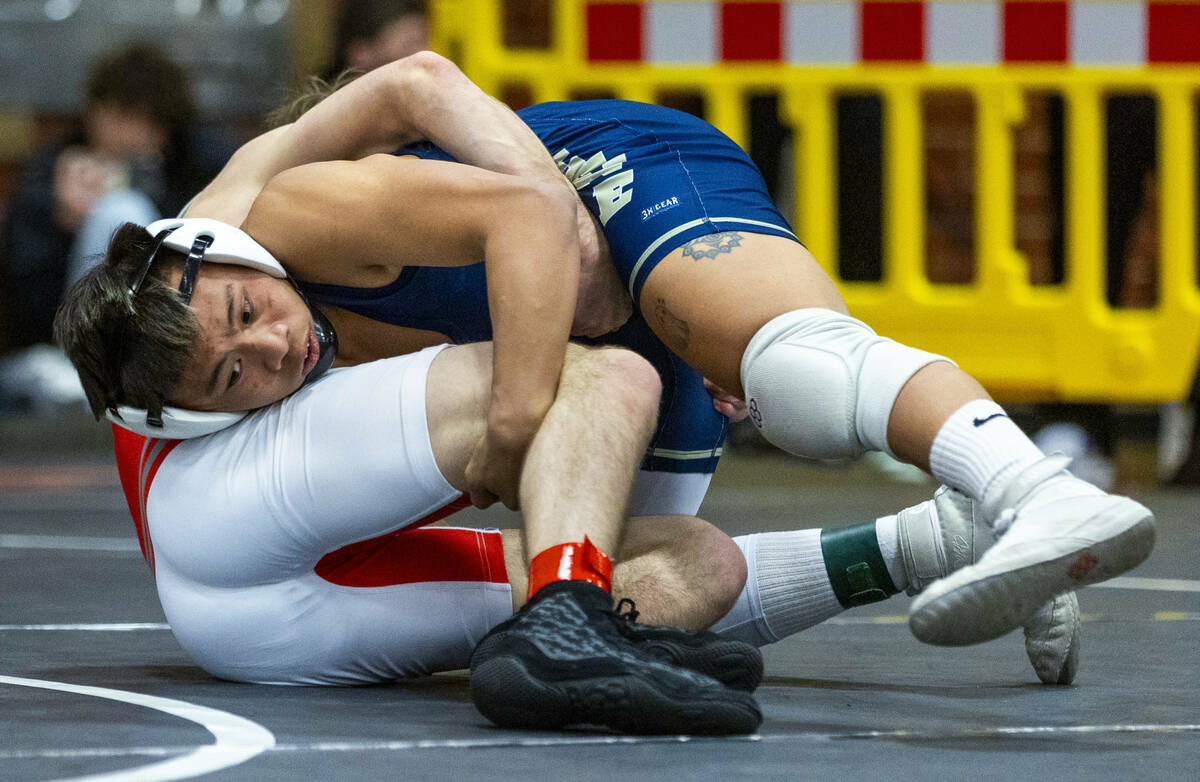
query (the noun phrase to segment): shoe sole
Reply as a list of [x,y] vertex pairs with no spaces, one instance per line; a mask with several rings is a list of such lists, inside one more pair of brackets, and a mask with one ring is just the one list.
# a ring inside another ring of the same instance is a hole
[[[1076,594],[1072,591],[1058,596],[1041,608],[1050,612],[1049,617],[1038,617],[1038,611],[1031,615],[1024,627],[1024,637],[1027,656],[1041,683],[1049,685],[1068,685],[1072,683],[1078,670],[1080,650],[1080,618]],[[1064,614],[1065,618],[1054,618]],[[1065,647],[1061,644],[1065,638]]]
[[933,584],[913,601],[908,624],[914,636],[925,643],[944,646],[961,646],[979,643],[1000,637],[1023,625],[1036,610],[1053,597],[1066,591],[1112,578],[1140,564],[1153,548],[1155,536],[1153,514],[1129,499],[1123,506],[1137,508],[1138,519],[1124,522],[1119,508],[1108,519],[1118,530],[1094,545],[1082,546],[1056,558],[1011,570],[980,574],[979,564],[964,568]]
[[503,654],[481,663],[471,672],[471,690],[474,703],[482,714],[497,725],[508,728],[552,730],[579,724],[603,725],[623,733],[635,734],[739,735],[753,733],[761,722],[761,714],[751,695],[731,690],[703,698],[682,699],[665,692],[648,679],[634,675],[598,677],[557,682],[546,682],[532,675],[520,660]]
[[642,640],[633,642],[639,650],[661,660],[708,676],[733,689],[749,693],[758,687],[763,677],[763,662],[761,652],[756,648],[739,641],[713,641],[702,647],[686,647],[667,640]]

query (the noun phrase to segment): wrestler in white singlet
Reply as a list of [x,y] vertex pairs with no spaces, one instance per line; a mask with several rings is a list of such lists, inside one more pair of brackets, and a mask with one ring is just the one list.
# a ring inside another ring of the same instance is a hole
[[[160,601],[178,642],[197,664],[218,677],[240,681],[288,684],[359,684],[466,667],[474,645],[490,628],[512,614],[512,600],[499,531],[423,526],[470,504],[445,479],[436,465],[426,424],[426,378],[438,348],[329,372],[320,381],[216,434],[190,440],[147,439],[114,425],[119,472],[146,558],[154,573]],[[698,505],[708,483],[660,487],[644,472],[631,511]]]
[[420,526],[465,504],[438,471],[425,424],[426,371],[439,348],[328,373],[321,381],[215,435],[186,441],[146,439],[116,427],[118,466],[146,557],[152,568],[163,610],[179,643],[198,665],[222,679],[279,684],[357,684],[465,667],[474,644],[513,610],[499,532]]

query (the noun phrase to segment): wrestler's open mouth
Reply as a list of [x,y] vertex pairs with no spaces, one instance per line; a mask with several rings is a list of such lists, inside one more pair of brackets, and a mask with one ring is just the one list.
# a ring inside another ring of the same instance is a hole
[[306,377],[310,373],[317,363],[319,358],[319,343],[314,329],[311,325],[307,334],[307,350],[302,367],[302,376]]

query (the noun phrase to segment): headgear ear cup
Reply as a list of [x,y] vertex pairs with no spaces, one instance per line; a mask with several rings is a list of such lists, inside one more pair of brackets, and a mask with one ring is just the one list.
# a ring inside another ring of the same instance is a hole
[[187,254],[198,236],[207,236],[212,240],[204,255],[204,261],[244,266],[258,270],[277,278],[286,278],[287,274],[281,264],[259,243],[239,228],[219,221],[206,218],[167,218],[153,222],[145,228],[152,236],[168,228],[172,232],[163,240],[163,245]]
[[226,428],[236,423],[246,416],[246,412],[204,412],[164,406],[161,412],[162,427],[148,423],[148,410],[120,404],[115,411],[111,409],[106,412],[106,419],[124,428],[149,438],[186,439],[207,435]]

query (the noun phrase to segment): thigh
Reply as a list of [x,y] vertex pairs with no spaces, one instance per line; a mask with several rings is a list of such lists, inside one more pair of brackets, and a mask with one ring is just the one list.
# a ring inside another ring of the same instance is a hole
[[430,365],[426,388],[426,418],[430,443],[438,468],[449,483],[460,491],[466,488],[465,473],[467,464],[476,446],[486,432],[488,406],[491,392],[492,360],[492,342],[483,342],[445,348]]
[[636,302],[650,270],[671,250],[692,239],[724,230],[741,230],[797,239],[771,200],[761,174],[744,151],[713,126],[691,115],[657,106],[619,101],[587,101],[578,103],[552,104],[523,110],[521,116],[552,151],[568,179],[575,185],[584,204],[601,222],[615,268]]
[[[727,419],[715,410],[700,374],[664,344],[640,316],[635,315],[618,331],[601,338],[604,343],[625,347],[639,353],[654,366],[662,382],[662,391],[656,428],[641,466],[643,471],[671,475],[710,475],[715,471],[726,434]],[[658,512],[689,513],[696,511],[691,505],[655,504],[652,511],[640,511],[639,515]],[[680,507],[691,507],[691,510],[676,510]]]
[[168,563],[158,569],[157,585],[164,612],[179,643],[196,664],[219,678],[269,684],[360,685],[466,667],[472,648],[491,627],[511,614],[512,600],[499,531],[429,526],[364,541],[327,554],[309,571],[277,582],[220,589],[182,577]]
[[648,324],[666,345],[705,376],[735,394],[741,395],[740,361],[748,341],[767,322],[780,314],[807,307],[822,307],[846,313],[846,306],[833,282],[803,245],[783,237],[738,231],[729,231],[690,240],[667,254],[648,275],[638,304]]

